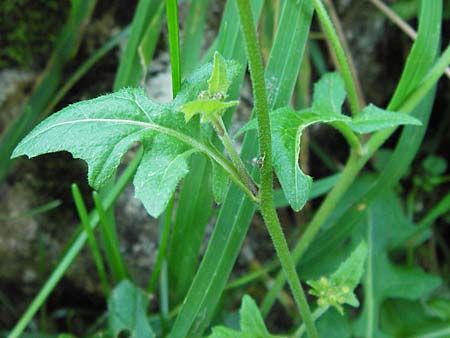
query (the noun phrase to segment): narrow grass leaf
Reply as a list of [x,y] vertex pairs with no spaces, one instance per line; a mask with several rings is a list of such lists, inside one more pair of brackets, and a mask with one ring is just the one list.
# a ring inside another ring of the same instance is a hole
[[9,216],[10,215],[0,215],[0,221],[15,221],[21,219],[35,216],[40,214],[45,213],[57,208],[61,205],[61,201],[59,200],[55,200],[50,202],[22,213],[17,214]]
[[192,0],[189,6],[189,10],[185,27],[187,28],[184,32],[181,48],[181,66],[182,76],[190,73],[198,64],[203,40],[205,21],[207,17],[207,13],[209,0]]
[[387,109],[396,111],[411,92],[412,92],[423,79],[426,73],[430,68],[436,57],[437,50],[440,42],[442,11],[443,4],[441,0],[431,1],[421,0],[420,3],[418,35],[412,47],[398,85]]
[[178,4],[176,0],[166,0],[167,27],[168,28],[169,38],[170,60],[172,76],[172,89],[173,97],[175,97],[179,91],[181,86],[181,72],[180,49],[179,35],[178,10]]
[[[142,67],[139,52],[139,47],[145,35],[147,28],[155,17],[158,15],[158,10],[161,0],[139,0],[131,25],[131,29],[129,38],[123,54],[121,57],[119,67],[116,74],[113,90],[116,91],[127,86],[136,86],[142,78]],[[151,43],[148,39],[145,43]]]
[[87,236],[89,245],[91,249],[100,279],[102,286],[105,297],[109,297],[110,287],[106,274],[104,266],[102,257],[98,246],[96,237],[90,225],[89,221],[89,217],[84,201],[77,185],[73,183],[72,188],[72,193],[76,208],[85,232]]
[[143,78],[145,78],[145,74],[149,66],[155,51],[161,31],[162,25],[164,6],[164,2],[160,1],[155,13],[153,14],[146,30],[139,44],[138,50],[140,62],[142,69]]
[[95,190],[93,193],[93,199],[95,204],[95,208],[99,216],[100,220],[100,228],[102,235],[106,258],[115,282],[120,282],[128,277],[128,273],[120,251],[120,247],[114,222],[109,222],[107,215],[99,195]]

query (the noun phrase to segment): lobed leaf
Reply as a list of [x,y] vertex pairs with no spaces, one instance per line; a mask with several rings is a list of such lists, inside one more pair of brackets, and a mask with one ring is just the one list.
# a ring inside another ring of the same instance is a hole
[[[311,177],[303,173],[299,165],[300,143],[303,130],[309,126],[316,123],[348,122],[350,118],[341,114],[327,113],[323,113],[312,110],[295,111],[293,108],[287,107],[276,110],[270,113],[270,118],[272,138],[273,164],[274,169],[287,199],[292,208],[296,211],[300,210],[308,200],[309,192],[311,188],[312,181]],[[252,120],[237,132],[237,136],[249,130],[256,129],[257,125],[257,120]]]
[[[172,136],[164,135],[169,129],[163,126],[179,126],[180,132],[193,133],[194,124],[186,125],[181,114],[149,100],[142,89],[123,89],[118,92],[74,104],[51,116],[36,127],[14,150],[13,157],[24,155],[32,157],[46,153],[61,151],[69,151],[76,158],[80,158],[86,161],[88,165],[88,176],[89,184],[96,189],[100,188],[114,173],[120,163],[122,157],[135,142],[143,142],[145,153],[135,178],[136,193],[152,216],[158,216],[165,208],[169,198],[160,199],[157,206],[153,204],[153,196],[170,196],[178,182],[174,182],[175,178],[180,179],[186,174],[187,170],[178,160],[173,167],[168,167],[179,172],[175,175],[167,170],[167,165],[193,147]],[[153,184],[157,178],[164,179],[169,183],[169,186]],[[143,184],[144,175],[151,179],[147,184]]]
[[[14,151],[13,157],[24,155],[32,157],[51,152],[68,151],[76,158],[81,158],[87,162],[89,184],[97,190],[113,176],[123,156],[135,142],[143,143],[144,153],[134,179],[136,196],[142,201],[149,214],[156,217],[162,213],[179,182],[188,172],[188,158],[195,152],[207,153],[207,146],[194,138],[201,135],[198,119],[186,123],[182,113],[175,108],[197,98],[200,93],[205,90],[207,80],[211,75],[213,65],[209,64],[201,68],[188,78],[184,86],[175,100],[167,104],[156,103],[149,99],[142,89],[128,88],[90,100],[80,102],[69,106],[59,112],[54,114],[40,124],[27,136],[19,144]],[[227,72],[231,78],[238,68],[234,62],[227,62]]]

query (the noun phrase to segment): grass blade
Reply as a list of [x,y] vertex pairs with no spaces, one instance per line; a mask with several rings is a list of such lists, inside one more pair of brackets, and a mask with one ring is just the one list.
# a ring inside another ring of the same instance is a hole
[[145,36],[147,28],[151,23],[153,19],[158,13],[158,8],[162,0],[139,0],[131,26],[130,36],[123,54],[120,61],[113,88],[114,92],[126,86],[137,86],[143,75],[139,52],[139,47]]
[[76,184],[72,184],[72,193],[78,214],[80,219],[90,247],[93,255],[95,264],[97,268],[100,279],[105,297],[108,297],[110,292],[110,288],[108,280],[106,274],[102,258],[97,244],[97,240],[89,222],[89,216],[83,199],[79,189]]
[[180,51],[179,37],[178,18],[178,8],[176,0],[166,0],[167,23],[168,27],[169,37],[170,54],[170,58],[172,77],[172,90],[173,96],[174,98],[180,89],[181,85],[181,74]]
[[61,100],[69,91],[93,66],[95,64],[129,35],[130,29],[127,27],[119,33],[114,36],[101,47],[94,52],[67,80],[65,80],[64,85],[58,91],[54,96],[52,100],[46,108],[43,116],[47,116],[51,113]]
[[194,69],[198,62],[200,55],[203,39],[205,20],[207,16],[207,12],[209,0],[192,0],[190,4],[186,25],[185,24],[186,29],[184,33],[183,41],[181,49],[181,65],[182,75],[188,74]]
[[143,74],[143,78],[145,79],[145,75],[149,66],[158,42],[159,37],[161,32],[163,16],[164,7],[164,3],[165,2],[161,1],[158,8],[156,12],[153,16],[143,37],[139,45],[138,50],[141,65]]
[[122,258],[119,247],[119,243],[114,223],[109,222],[106,212],[103,206],[102,202],[98,193],[94,191],[93,194],[93,198],[95,205],[96,210],[99,216],[100,222],[100,228],[102,235],[104,245],[105,253],[106,258],[112,274],[113,278],[116,283],[128,278],[128,273],[125,265]]
[[157,256],[156,261],[154,265],[152,274],[148,285],[147,292],[151,294],[154,293],[155,288],[165,259],[166,253],[166,249],[169,241],[170,229],[172,214],[171,212],[173,208],[174,199],[172,198],[169,202],[165,216],[161,218],[161,233],[159,247]]
[[18,220],[24,218],[32,217],[39,214],[44,213],[57,208],[61,205],[61,201],[59,200],[55,200],[50,202],[30,210],[14,215],[8,216],[4,216],[0,215],[0,221],[13,221]]

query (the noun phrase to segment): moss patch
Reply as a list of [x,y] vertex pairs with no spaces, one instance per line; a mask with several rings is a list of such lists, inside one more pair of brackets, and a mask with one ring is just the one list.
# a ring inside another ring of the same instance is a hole
[[2,0],[0,4],[0,68],[6,67],[17,66],[25,68],[38,68],[44,65],[51,51],[55,39],[70,10],[70,0]]

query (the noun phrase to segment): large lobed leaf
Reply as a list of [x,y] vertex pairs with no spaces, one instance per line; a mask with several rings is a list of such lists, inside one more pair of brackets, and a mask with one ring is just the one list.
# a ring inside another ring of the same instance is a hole
[[[270,113],[273,156],[273,166],[288,201],[292,208],[296,211],[300,210],[306,203],[311,185],[311,178],[303,173],[299,165],[300,142],[303,130],[314,123],[344,124],[357,133],[368,133],[387,128],[402,125],[421,125],[420,121],[408,115],[387,111],[372,105],[367,106],[360,114],[353,118],[342,114],[342,106],[345,100],[346,94],[343,81],[338,73],[327,73],[315,84],[312,107],[301,111],[296,111],[288,107],[279,109]],[[249,130],[258,128],[256,120],[251,120],[236,134],[239,135]]]
[[305,111],[297,112],[291,108],[283,108],[272,113],[271,118],[273,158],[273,166],[287,199],[294,210],[298,211],[302,208],[308,199],[312,181],[311,177],[304,174],[299,165],[300,143],[303,130],[314,123],[325,122],[345,121],[349,118],[343,115],[331,114],[321,114],[314,111]]
[[[90,100],[80,102],[69,106],[45,120],[23,139],[14,151],[13,157],[24,155],[31,157],[58,151],[68,151],[76,158],[81,158],[87,162],[89,184],[96,189],[100,188],[115,172],[123,156],[134,143],[139,142],[143,144],[144,154],[134,179],[136,195],[143,203],[150,215],[158,217],[165,208],[178,183],[188,172],[188,160],[190,155],[203,149],[201,143],[195,139],[201,136],[198,118],[186,123],[183,114],[175,108],[195,99],[205,87],[212,71],[212,65],[208,63],[188,78],[179,94],[170,104],[159,104],[148,98],[142,89],[128,88]],[[228,62],[229,77],[233,78],[238,66],[234,63]]]

